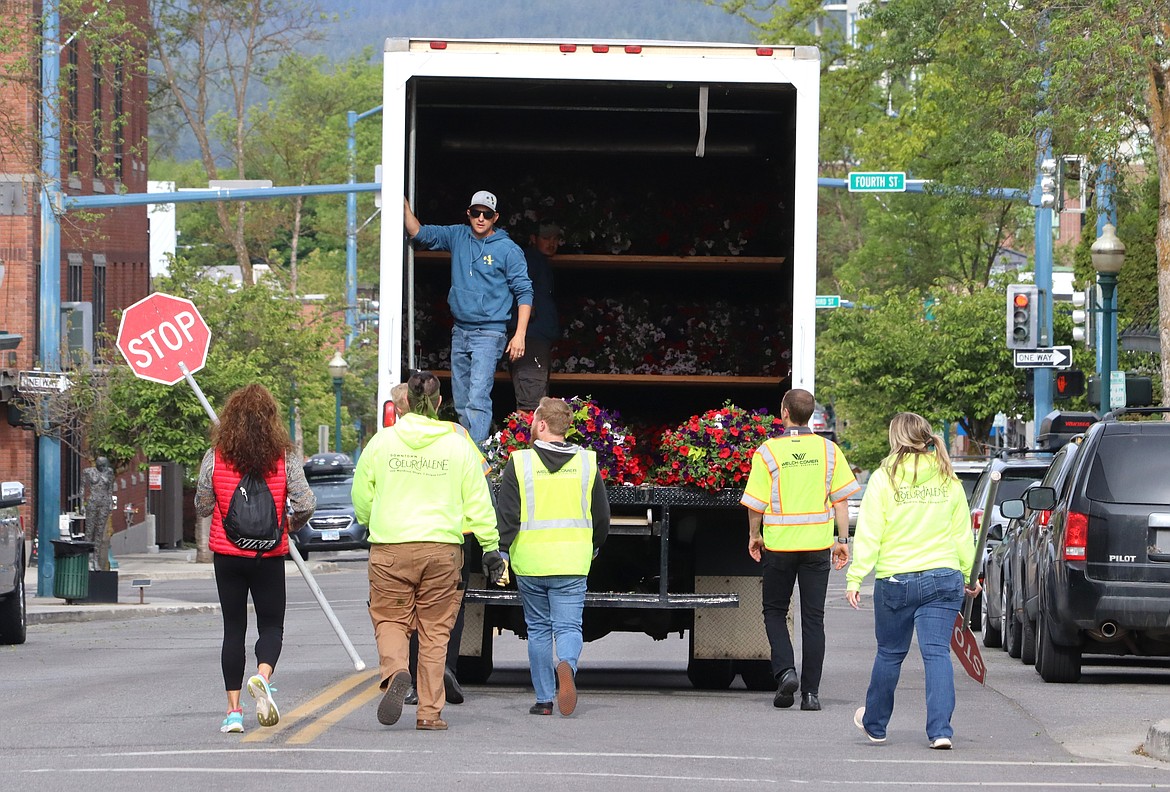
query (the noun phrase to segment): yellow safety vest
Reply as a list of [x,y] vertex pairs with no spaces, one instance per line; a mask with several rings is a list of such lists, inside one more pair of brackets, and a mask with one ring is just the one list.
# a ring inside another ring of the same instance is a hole
[[834,517],[830,499],[835,468],[838,460],[835,446],[829,440],[814,434],[801,433],[784,436],[767,441],[757,452],[767,467],[771,481],[770,501],[762,516],[764,542],[768,550],[786,552],[826,549],[833,543]]
[[520,531],[510,547],[511,565],[516,574],[526,576],[587,575],[592,559],[592,492],[596,462],[595,451],[580,450],[556,472],[550,472],[536,452],[529,448],[513,452],[520,496]]

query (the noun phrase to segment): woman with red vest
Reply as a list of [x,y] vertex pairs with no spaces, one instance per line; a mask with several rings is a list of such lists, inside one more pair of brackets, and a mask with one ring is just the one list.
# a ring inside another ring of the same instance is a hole
[[[214,570],[224,623],[221,663],[229,709],[220,731],[226,733],[244,732],[240,697],[246,660],[247,602],[250,592],[256,614],[258,637],[255,647],[257,673],[248,680],[248,692],[256,700],[257,716],[261,726],[274,726],[280,719],[269,682],[282,648],[286,600],[284,558],[288,553],[288,532],[305,524],[315,509],[316,499],[306,480],[300,458],[295,452],[274,398],[266,388],[255,383],[231,393],[211,434],[212,447],[202,461],[195,499],[197,515],[211,518],[209,545],[214,554]],[[247,474],[263,479],[273,499],[277,523],[282,528],[277,544],[265,552],[242,548],[230,539],[224,523],[234,495]]]

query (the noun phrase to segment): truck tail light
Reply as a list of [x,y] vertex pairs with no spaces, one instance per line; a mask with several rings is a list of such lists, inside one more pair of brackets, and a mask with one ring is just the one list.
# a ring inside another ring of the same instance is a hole
[[592,52],[600,54],[608,53],[609,49],[609,45],[592,45]]
[[447,47],[447,41],[431,41],[430,44],[431,49],[438,50],[445,50]]
[[976,509],[971,512],[972,528],[973,533],[977,535],[980,531],[982,515],[983,513],[982,509]]
[[393,400],[387,400],[383,406],[383,418],[382,423],[383,427],[393,426],[395,424],[397,415]]
[[563,53],[575,53],[577,48],[575,44],[559,44],[559,51]]
[[1086,559],[1088,519],[1088,515],[1077,512],[1069,512],[1067,520],[1064,545],[1064,561],[1081,561]]
[[640,54],[642,51],[642,47],[639,45],[626,45],[624,48],[624,52],[627,54]]
[[767,47],[756,47],[756,54],[759,56],[770,57],[774,54],[773,48]]

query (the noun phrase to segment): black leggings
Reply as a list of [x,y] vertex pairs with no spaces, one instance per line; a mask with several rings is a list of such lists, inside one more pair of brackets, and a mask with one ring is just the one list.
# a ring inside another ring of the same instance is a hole
[[242,689],[245,665],[245,642],[248,624],[247,599],[250,591],[256,614],[258,637],[255,647],[257,663],[275,666],[282,650],[286,601],[285,562],[283,557],[244,557],[214,554],[214,569],[224,624],[224,634],[221,652],[221,665],[226,690],[230,691]]

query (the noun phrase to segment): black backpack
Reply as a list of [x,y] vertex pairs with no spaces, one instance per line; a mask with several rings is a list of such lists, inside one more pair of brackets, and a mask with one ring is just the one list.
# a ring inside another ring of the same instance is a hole
[[223,520],[223,525],[227,538],[242,550],[255,551],[257,558],[277,547],[282,538],[283,531],[278,521],[275,501],[263,477],[247,473],[241,479],[235,489]]

